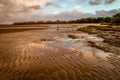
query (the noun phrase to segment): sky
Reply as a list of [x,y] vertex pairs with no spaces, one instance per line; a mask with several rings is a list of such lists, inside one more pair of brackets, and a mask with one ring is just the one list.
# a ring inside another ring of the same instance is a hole
[[0,0],[0,24],[10,24],[14,22],[32,21],[45,20],[45,21],[50,20],[73,20],[82,18],[91,17],[110,17],[119,12],[120,12],[120,0]]

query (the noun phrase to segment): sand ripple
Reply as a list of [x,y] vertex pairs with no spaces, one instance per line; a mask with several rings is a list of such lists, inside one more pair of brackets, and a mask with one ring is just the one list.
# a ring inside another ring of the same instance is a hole
[[[55,34],[51,32],[51,33],[44,31],[37,30],[35,31],[30,31],[14,33],[5,34],[1,34],[0,37],[0,80],[120,80],[120,57],[113,55],[108,56],[108,58],[102,58],[99,56],[95,55],[95,53],[91,54],[89,52],[76,48],[65,48],[61,42],[55,41],[52,39],[54,41],[47,41],[49,42],[41,41],[42,38],[51,38],[54,36],[58,36],[58,33]],[[59,34],[59,36],[60,38],[62,34]],[[53,36],[48,36],[51,35]]]

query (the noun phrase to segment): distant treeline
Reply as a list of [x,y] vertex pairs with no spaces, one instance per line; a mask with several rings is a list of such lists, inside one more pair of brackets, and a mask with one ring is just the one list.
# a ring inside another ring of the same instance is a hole
[[14,25],[22,25],[35,24],[66,24],[70,23],[68,24],[79,23],[101,23],[114,24],[120,24],[120,13],[115,14],[113,17],[104,17],[92,18],[94,17],[87,18],[83,18],[75,20],[65,21],[55,20],[57,21],[36,21],[22,22],[15,22]]

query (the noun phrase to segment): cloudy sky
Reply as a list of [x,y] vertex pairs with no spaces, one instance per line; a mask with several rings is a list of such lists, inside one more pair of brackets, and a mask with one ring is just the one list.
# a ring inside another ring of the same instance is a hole
[[5,24],[21,21],[29,21],[46,20],[72,20],[85,17],[102,17],[111,16],[119,12],[120,12],[120,0],[0,0],[0,24]]

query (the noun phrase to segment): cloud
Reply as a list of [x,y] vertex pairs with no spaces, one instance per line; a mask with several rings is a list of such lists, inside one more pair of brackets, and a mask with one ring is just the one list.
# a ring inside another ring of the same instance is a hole
[[54,4],[54,7],[57,8],[61,8],[63,6],[59,4]]
[[90,0],[89,4],[90,3],[92,5],[97,5],[101,4],[101,0]]
[[0,20],[1,23],[6,23],[4,22],[10,23],[14,22],[18,21],[16,22],[21,21],[32,21],[43,20],[47,21],[48,20],[73,20],[82,18],[93,17],[97,17],[95,18],[100,17],[111,17],[117,13],[120,12],[120,9],[115,9],[108,11],[104,10],[96,11],[95,14],[91,13],[86,13],[78,11],[73,11],[75,10],[62,12],[57,11],[50,14],[49,12],[49,14],[40,12],[39,11],[36,13],[37,12],[24,14],[21,13],[14,15],[9,14],[9,15],[2,17],[6,19]]
[[[47,20],[58,20],[56,19],[63,20],[72,20],[80,18],[89,17],[100,17],[111,16],[119,12],[120,12],[120,9],[115,9],[108,11],[104,10],[98,11],[95,12],[95,14],[91,13],[86,13],[82,12],[78,9],[82,8],[78,5],[74,6],[74,9],[70,11],[67,11],[67,10],[63,12],[60,12],[59,9],[56,11],[49,13],[44,12],[43,7],[46,8],[48,6],[53,6],[57,8],[63,7],[63,8],[67,6],[68,2],[67,4],[63,3],[63,4],[54,3],[50,0],[0,0],[0,24],[3,23],[9,23],[21,21],[26,21]],[[114,0],[106,0],[106,4],[110,4],[114,2]],[[92,5],[96,5],[95,3],[93,4],[92,2]],[[100,1],[96,2],[99,6],[98,2]]]
[[86,17],[91,17],[89,16],[93,17],[93,14],[89,13],[85,13],[77,11],[64,11],[66,12],[62,12],[58,14],[54,15],[53,14],[47,17],[51,20],[72,20]]
[[59,14],[61,12],[57,11],[55,11],[50,14]]
[[75,9],[80,9],[81,6],[78,5],[73,8]]
[[[102,4],[102,0],[90,0],[89,3],[91,5],[98,5]],[[105,5],[106,4],[110,4],[116,1],[117,0],[104,0]]]
[[74,0],[69,0],[72,1],[76,1]]
[[34,9],[36,10],[39,10],[40,9],[40,5],[35,5],[28,7]]
[[68,6],[68,4],[61,4],[62,7],[64,7]]
[[51,1],[47,1],[49,2],[46,2],[45,6],[50,6],[55,4]]
[[75,8],[72,10],[76,11],[80,11],[79,10],[81,6],[77,5],[73,7]]
[[40,12],[42,8],[42,6],[43,6],[49,1],[51,0],[0,0],[0,23],[9,22],[18,21],[24,19],[26,20],[28,15],[29,16],[32,14],[37,14],[33,12],[38,12],[39,11]]
[[73,11],[75,10],[71,11],[67,11],[57,14],[52,14],[48,16],[47,15],[48,20],[58,20],[56,19],[63,20],[73,20],[81,18],[93,17],[97,17],[95,18],[100,17],[111,17],[117,13],[120,12],[120,9],[115,9],[108,11],[104,10],[96,11],[95,14],[91,13],[85,13],[78,11]]
[[110,4],[114,2],[115,1],[117,0],[105,0],[106,5],[107,4]]
[[106,16],[110,17],[114,15],[115,15],[115,14],[120,12],[120,9],[113,9],[108,11],[104,10],[96,11],[96,15],[94,16],[99,17],[106,17]]
[[44,5],[47,6],[54,6],[56,8],[60,8],[66,6],[62,4],[58,4],[51,2],[53,1],[49,1]]
[[36,9],[36,10],[40,8],[40,7],[45,5],[47,2],[52,1],[50,0],[0,0],[0,9],[1,7],[2,6],[3,6],[2,9],[3,7],[4,11],[11,11],[15,12],[17,9],[17,11],[25,8],[32,9]]

